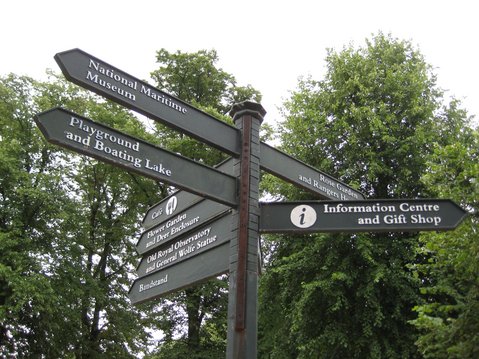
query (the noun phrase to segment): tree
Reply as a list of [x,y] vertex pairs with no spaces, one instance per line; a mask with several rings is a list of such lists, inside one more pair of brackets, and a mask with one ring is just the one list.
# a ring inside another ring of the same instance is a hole
[[[223,278],[190,288],[161,302],[160,306],[165,318],[171,318],[159,324],[170,334],[166,335],[155,357],[160,358],[223,358],[226,348],[227,280]],[[157,83],[157,87],[174,96],[195,106],[221,120],[231,123],[231,118],[225,115],[234,103],[249,100],[261,101],[261,94],[250,85],[243,87],[237,85],[234,76],[217,67],[218,56],[215,50],[201,50],[195,53],[169,52],[162,48],[157,54],[158,69],[152,72],[152,77]],[[157,136],[164,147],[200,162],[210,165],[216,165],[226,158],[225,154],[193,139],[184,136],[163,126],[157,125]],[[174,340],[172,333],[176,333],[179,339]]]
[[261,94],[250,85],[242,87],[238,86],[234,76],[217,67],[217,63],[219,59],[216,50],[203,50],[193,53],[185,53],[178,51],[175,53],[170,53],[166,49],[162,49],[157,52],[157,61],[161,67],[151,73],[152,78],[157,82],[158,87],[175,96],[185,101],[194,105],[199,105],[205,108],[211,107],[224,114],[228,112],[234,104],[247,100],[261,101]]
[[58,322],[54,308],[58,302],[50,279],[52,275],[49,261],[55,239],[62,226],[62,220],[70,208],[71,203],[65,193],[67,189],[61,184],[61,176],[64,169],[61,153],[43,143],[31,118],[38,108],[35,98],[38,83],[30,78],[10,75],[0,79],[0,129],[0,153],[2,160],[0,164],[0,299],[1,306],[0,317],[0,352],[2,356],[21,356],[47,354],[54,356],[58,355],[58,348],[50,344],[51,334]]
[[419,255],[426,259],[414,267],[423,280],[421,292],[426,300],[415,308],[418,313],[418,318],[412,322],[421,330],[417,345],[425,358],[476,358],[479,354],[479,268],[477,259],[479,255],[479,239],[477,231],[479,190],[477,181],[479,149],[479,133],[470,127],[465,111],[461,110],[456,101],[445,112],[449,117],[457,119],[455,123],[463,125],[449,130],[456,136],[456,141],[449,144],[436,143],[429,162],[429,170],[423,177],[423,181],[429,186],[437,191],[438,196],[452,199],[471,212],[467,221],[453,232],[433,233],[423,233],[420,238]]
[[2,98],[0,110],[2,126],[0,149],[2,155],[0,187],[0,244],[1,248],[0,281],[2,310],[0,314],[0,344],[2,356],[91,358],[96,357],[126,358],[145,350],[149,337],[145,329],[150,319],[130,306],[127,292],[135,262],[133,243],[144,209],[157,199],[157,185],[153,182],[47,144],[41,136],[33,121],[34,114],[55,106],[63,106],[111,125],[132,134],[148,137],[140,123],[125,110],[108,102],[99,103],[97,98],[60,79],[45,83],[11,75],[1,80],[0,87]]
[[[427,197],[431,191],[419,178],[428,170],[427,158],[438,135],[443,134],[450,118],[438,116],[441,91],[436,88],[434,74],[421,55],[410,43],[379,34],[366,42],[366,47],[356,49],[350,46],[337,53],[330,50],[326,59],[327,73],[324,80],[303,79],[284,106],[285,121],[280,125],[280,137],[283,150],[343,181],[357,187],[370,198],[406,198]],[[266,358],[326,358],[337,357],[360,358],[410,358],[420,356],[414,344],[418,333],[408,321],[415,318],[411,308],[419,302],[419,281],[407,267],[416,260],[415,253],[417,238],[413,233],[393,234],[314,235],[298,237],[272,237],[274,251],[260,287],[261,355]],[[309,198],[304,192],[271,181],[270,191],[278,191],[289,200]]]
[[[197,107],[215,117],[225,122],[232,123],[231,119],[227,114],[233,104],[247,100],[253,100],[259,102],[262,95],[250,85],[244,86],[238,86],[234,76],[217,67],[218,56],[215,50],[203,50],[193,53],[184,53],[180,51],[171,53],[164,49],[157,51],[157,61],[160,67],[151,73],[152,78],[156,81],[157,87],[174,96]],[[226,158],[223,153],[164,126],[157,125],[158,135],[161,139],[161,145],[164,147],[198,161],[212,165],[216,165]]]

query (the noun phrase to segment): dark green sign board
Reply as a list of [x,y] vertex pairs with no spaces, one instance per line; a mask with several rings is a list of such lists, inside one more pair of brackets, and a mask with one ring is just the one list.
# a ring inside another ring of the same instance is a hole
[[229,241],[232,237],[231,226],[231,216],[224,216],[189,232],[173,240],[166,241],[160,246],[144,255],[136,270],[137,275],[141,277],[148,275],[193,257],[222,244]]
[[147,230],[164,222],[181,212],[204,199],[203,197],[186,191],[180,190],[165,198],[156,204],[149,208],[143,219],[142,224],[143,228]]
[[100,95],[178,130],[212,146],[234,155],[238,155],[240,150],[240,137],[238,129],[192,106],[173,96],[166,93],[79,49],[72,49],[55,55],[55,59],[67,79]]
[[[202,200],[192,206],[184,211],[178,212],[167,220],[158,224],[158,225],[149,229],[142,233],[136,247],[138,253],[143,254],[151,251],[171,241],[187,232],[196,228],[225,212],[231,210],[228,206],[209,200]],[[175,212],[176,201],[176,196],[171,196],[165,209],[168,213],[172,211]]]
[[261,143],[260,152],[260,166],[266,171],[286,181],[316,194],[325,199],[346,201],[349,200],[360,200],[365,198],[363,194],[329,175],[314,168],[264,143]]
[[[176,192],[162,200],[150,208],[148,210],[144,217],[142,224],[143,228],[148,229],[168,220],[174,216],[195,204],[201,201],[207,201],[203,197],[184,191],[176,191]],[[216,169],[227,174],[232,174],[233,170],[232,165],[232,159],[230,158],[215,166]]]
[[369,200],[340,202],[342,201],[321,201],[260,203],[260,232],[269,233],[294,232],[298,233],[327,232],[358,232],[429,231],[450,230],[457,227],[467,214],[463,209],[450,200],[432,199],[399,199],[395,200]]
[[48,141],[123,168],[195,193],[199,195],[228,205],[235,206],[237,202],[236,193],[236,178],[215,169],[162,149],[141,140],[122,133],[66,110],[57,108],[37,115],[35,119],[38,126]]
[[144,277],[136,279],[129,291],[129,298],[133,304],[139,304],[157,298],[161,297],[169,293],[173,292],[227,272],[229,268],[229,264],[230,246],[228,242],[192,257],[188,260],[158,271]]

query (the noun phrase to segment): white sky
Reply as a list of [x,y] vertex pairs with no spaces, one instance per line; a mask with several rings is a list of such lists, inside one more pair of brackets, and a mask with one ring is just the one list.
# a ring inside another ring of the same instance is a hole
[[268,112],[265,119],[272,124],[279,118],[276,109],[295,87],[299,76],[311,75],[316,79],[321,79],[325,70],[326,48],[338,50],[351,43],[357,47],[365,45],[365,39],[381,31],[394,37],[410,41],[419,49],[438,76],[438,85],[452,95],[461,99],[470,115],[479,115],[478,35],[477,18],[478,13],[475,0],[406,0],[398,1],[376,0],[318,0],[314,1],[252,0],[173,0],[167,1],[155,0],[83,0],[79,1],[55,0],[9,0],[2,2],[0,26],[2,54],[0,58],[0,76],[9,73],[23,74],[42,79],[47,68],[60,71],[53,58],[55,53],[77,47],[132,75],[144,79],[149,79],[149,73],[156,68],[155,59],[156,51],[163,47],[170,51],[192,52],[202,49],[216,49],[220,59],[219,66],[236,77],[239,85],[250,84],[263,93],[263,106]]

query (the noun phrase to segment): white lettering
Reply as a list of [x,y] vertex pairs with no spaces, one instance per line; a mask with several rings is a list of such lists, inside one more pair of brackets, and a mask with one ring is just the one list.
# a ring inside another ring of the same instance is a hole
[[170,169],[166,169],[163,165],[162,163],[156,164],[151,164],[150,160],[149,159],[145,159],[145,168],[149,169],[162,175],[170,177],[172,173]]
[[149,283],[145,284],[140,284],[139,286],[139,290],[140,294],[142,292],[153,288],[164,284],[168,282],[168,274],[166,274],[165,277],[155,280],[152,279]]
[[146,86],[142,84],[140,88],[140,93],[142,93],[146,95],[157,102],[183,114],[187,114],[187,109],[181,105],[173,101],[173,100],[166,96],[161,93],[156,92],[149,87]]
[[437,204],[426,204],[428,203],[421,204],[417,204],[401,203],[399,207],[401,211],[406,212],[437,212],[440,210],[440,206]]

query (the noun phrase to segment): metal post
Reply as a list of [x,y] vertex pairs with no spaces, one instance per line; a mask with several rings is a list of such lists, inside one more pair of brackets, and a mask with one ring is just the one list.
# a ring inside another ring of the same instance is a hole
[[257,297],[258,275],[258,243],[259,235],[258,231],[259,215],[259,179],[260,175],[259,158],[259,128],[266,112],[261,105],[250,101],[234,105],[230,113],[236,125],[242,132],[240,158],[235,161],[234,168],[239,181],[239,207],[233,214],[232,231],[236,232],[235,239],[231,241],[228,316],[228,332],[227,359],[251,359],[257,357]]

